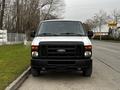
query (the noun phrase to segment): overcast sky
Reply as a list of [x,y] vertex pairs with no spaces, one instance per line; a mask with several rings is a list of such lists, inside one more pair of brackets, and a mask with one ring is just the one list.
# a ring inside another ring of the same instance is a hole
[[65,13],[64,15],[65,19],[79,20],[84,21],[87,19],[92,17],[93,15],[94,17],[94,14],[99,12],[99,10],[104,10],[109,13],[110,13],[115,9],[120,9],[120,0],[65,0],[65,5],[66,3],[65,9]]

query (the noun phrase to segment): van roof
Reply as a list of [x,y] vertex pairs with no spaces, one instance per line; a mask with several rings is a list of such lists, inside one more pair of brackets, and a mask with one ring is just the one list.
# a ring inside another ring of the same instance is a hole
[[63,20],[57,19],[54,19],[50,20],[45,20],[41,22],[57,22],[55,21],[64,22],[62,21],[67,22],[80,22],[82,21],[72,20]]

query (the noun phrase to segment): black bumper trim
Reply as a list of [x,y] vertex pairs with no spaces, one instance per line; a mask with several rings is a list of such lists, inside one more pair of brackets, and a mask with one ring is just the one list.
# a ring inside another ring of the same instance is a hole
[[[65,60],[61,59],[63,60],[48,59],[31,59],[31,67],[33,68],[40,69],[44,67],[45,68],[49,69],[53,69],[64,68],[62,69],[71,68],[85,68],[90,67],[88,66],[92,64],[92,59],[88,59],[74,60]],[[51,64],[53,63],[48,63],[51,62],[55,62],[53,61],[58,62],[62,62],[64,63],[59,63],[61,64],[57,63],[58,64],[55,63]],[[65,63],[63,62],[76,62],[72,64],[73,63],[67,63],[63,64]]]

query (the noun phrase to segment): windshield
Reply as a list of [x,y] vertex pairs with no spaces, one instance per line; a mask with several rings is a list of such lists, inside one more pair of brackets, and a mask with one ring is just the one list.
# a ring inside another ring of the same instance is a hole
[[47,21],[49,22],[44,22],[41,24],[37,34],[38,36],[42,35],[47,36],[59,35],[58,36],[64,35],[62,36],[66,35],[64,36],[68,35],[67,36],[71,35],[69,36],[73,35],[77,36],[75,35],[85,35],[85,33],[82,26],[80,22],[76,21]]

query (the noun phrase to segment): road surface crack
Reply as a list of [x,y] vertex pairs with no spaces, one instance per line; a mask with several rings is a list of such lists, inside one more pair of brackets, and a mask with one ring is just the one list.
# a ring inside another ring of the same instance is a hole
[[110,65],[106,63],[100,59],[96,57],[95,58],[95,59],[107,66],[118,73],[120,73],[120,71],[116,70],[115,68]]

